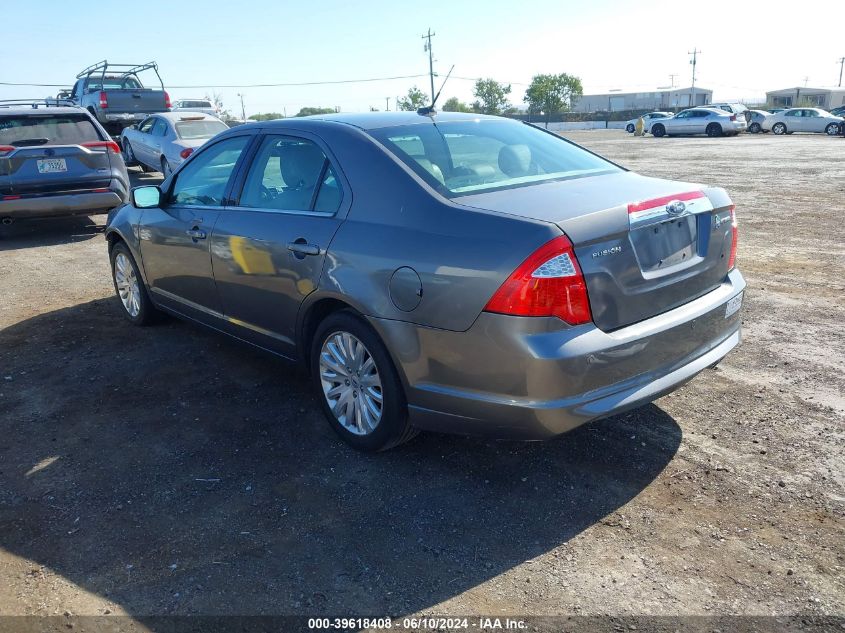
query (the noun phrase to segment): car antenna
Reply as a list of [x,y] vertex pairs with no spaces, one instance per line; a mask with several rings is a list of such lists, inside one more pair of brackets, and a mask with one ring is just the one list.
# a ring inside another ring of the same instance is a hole
[[435,109],[435,104],[441,93],[443,88],[450,77],[451,73],[454,69],[454,63],[450,69],[450,70],[437,93],[434,97],[430,106],[419,108],[417,111],[418,114],[423,115],[432,115],[436,113]]

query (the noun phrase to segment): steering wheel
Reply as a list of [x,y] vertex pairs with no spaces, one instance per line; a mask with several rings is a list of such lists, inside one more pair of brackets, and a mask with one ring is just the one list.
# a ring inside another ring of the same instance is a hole
[[274,193],[268,188],[262,184],[260,187],[260,199],[263,201],[270,201],[274,199]]

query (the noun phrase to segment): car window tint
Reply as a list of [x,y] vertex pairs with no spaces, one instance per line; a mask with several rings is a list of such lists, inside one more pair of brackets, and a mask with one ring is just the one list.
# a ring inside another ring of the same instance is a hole
[[154,136],[163,136],[166,132],[166,124],[164,120],[157,118],[154,123],[149,133]]
[[43,114],[0,116],[0,145],[10,145],[14,146],[40,144],[75,144],[102,140],[97,130],[87,114],[69,114],[65,115]]
[[435,125],[426,123],[374,129],[369,132],[400,160],[427,182],[447,195],[459,195],[495,189],[510,188],[551,180],[567,179],[612,172],[618,170],[614,165],[557,136],[530,125],[494,119],[467,120],[439,122]]
[[227,139],[203,149],[189,162],[185,165],[178,175],[170,196],[171,204],[190,206],[221,206],[227,185],[239,158],[251,137],[240,136]]
[[[239,202],[239,206],[255,208],[302,211],[311,211],[315,192],[319,184],[325,184],[324,171],[327,161],[325,154],[316,144],[306,139],[274,135],[265,138],[255,157],[249,170]],[[329,201],[322,204],[330,206]],[[326,200],[330,200],[328,192]],[[338,182],[334,179],[335,187]]]

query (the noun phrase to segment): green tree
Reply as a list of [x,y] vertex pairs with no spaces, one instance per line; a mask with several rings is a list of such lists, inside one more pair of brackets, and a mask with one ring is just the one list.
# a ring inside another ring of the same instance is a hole
[[535,75],[525,95],[524,100],[528,105],[529,114],[544,114],[547,128],[551,115],[570,110],[583,93],[582,81],[577,77],[565,73],[555,74],[543,74]]
[[336,112],[336,108],[316,107],[304,107],[294,116],[301,117],[313,115],[327,114],[331,114]]
[[272,112],[268,113],[261,113],[252,115],[247,118],[255,121],[266,121],[271,120],[280,119],[284,118],[283,114],[276,112]]
[[415,84],[408,92],[406,96],[397,99],[397,107],[399,110],[410,111],[415,111],[420,108],[425,107],[428,103],[428,97]]
[[511,92],[511,86],[502,84],[490,78],[477,80],[473,92],[476,100],[473,104],[473,108],[477,111],[486,114],[499,114],[505,110],[510,106],[507,97]]
[[443,105],[442,110],[445,112],[471,112],[473,111],[471,107],[465,103],[461,102],[457,97],[450,97]]

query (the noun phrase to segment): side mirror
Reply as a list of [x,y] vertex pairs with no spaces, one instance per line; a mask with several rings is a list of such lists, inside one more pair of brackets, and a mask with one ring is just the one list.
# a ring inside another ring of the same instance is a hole
[[158,186],[144,186],[134,188],[131,192],[131,201],[134,206],[139,209],[154,208],[160,206],[161,196],[161,192]]

